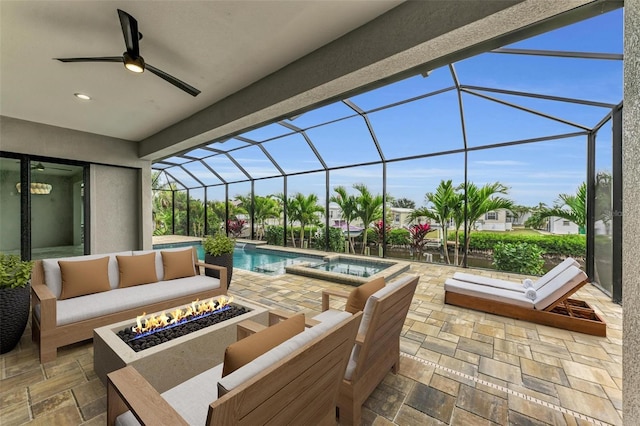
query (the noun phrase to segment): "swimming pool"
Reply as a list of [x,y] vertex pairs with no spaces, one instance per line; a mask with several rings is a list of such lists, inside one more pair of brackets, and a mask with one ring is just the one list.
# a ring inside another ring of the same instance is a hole
[[[233,257],[233,264],[234,268],[261,273],[269,275],[280,275],[286,272],[286,267],[304,262],[314,264],[322,263],[322,259],[318,257],[306,256],[302,256],[299,254],[282,252],[270,250],[263,250],[242,244],[236,244]],[[204,259],[204,251],[201,242],[194,242],[173,243],[165,244],[157,244],[152,247],[155,249],[172,248],[181,247],[188,247],[192,246],[196,247],[199,259]]]

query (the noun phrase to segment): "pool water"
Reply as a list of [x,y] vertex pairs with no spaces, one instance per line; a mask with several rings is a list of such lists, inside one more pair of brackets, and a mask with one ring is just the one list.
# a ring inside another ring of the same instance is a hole
[[373,263],[351,259],[340,258],[333,260],[333,259],[314,266],[310,266],[311,268],[329,272],[351,275],[366,278],[382,271],[390,266],[385,264]]
[[[284,267],[303,262],[311,262],[315,265],[323,260],[316,257],[304,257],[297,254],[291,254],[283,252],[276,252],[268,250],[252,249],[248,249],[243,245],[237,244],[234,251],[233,260],[233,264],[234,268],[257,272],[270,275],[280,275],[286,272]],[[154,245],[154,249],[184,247],[195,246],[198,254],[198,259],[204,259],[204,250],[200,242],[189,242],[185,243],[180,243],[160,244]]]

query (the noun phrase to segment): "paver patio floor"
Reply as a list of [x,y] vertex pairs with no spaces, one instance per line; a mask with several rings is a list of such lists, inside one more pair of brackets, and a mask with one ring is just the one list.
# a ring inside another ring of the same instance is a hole
[[[363,425],[507,425],[557,425],[622,424],[622,307],[612,302],[594,286],[586,285],[576,296],[594,306],[607,323],[607,338],[596,337],[445,305],[443,284],[458,268],[421,263],[412,263],[411,272],[421,276],[401,337],[401,362],[399,375],[389,374],[366,402],[363,412]],[[41,365],[28,328],[18,347],[9,353],[0,356],[0,425],[80,425],[104,425],[106,420],[106,390],[93,371],[93,349],[90,341],[59,349],[56,361]],[[273,277],[235,269],[230,292],[280,309],[315,315],[321,310],[321,291],[326,288],[349,290],[348,286],[289,274]],[[472,269],[473,273],[521,281],[522,276]],[[345,303],[335,299],[331,307],[340,309]]]

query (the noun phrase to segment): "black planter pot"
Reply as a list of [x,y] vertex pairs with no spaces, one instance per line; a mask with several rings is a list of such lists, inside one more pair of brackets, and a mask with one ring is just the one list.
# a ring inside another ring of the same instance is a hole
[[[205,253],[205,263],[219,266],[226,267],[227,271],[227,289],[229,289],[233,271],[233,253],[227,253],[217,256],[213,256]],[[216,278],[220,278],[218,271],[213,270],[205,268],[205,275]]]
[[30,298],[30,285],[20,288],[6,288],[0,289],[0,353],[4,354],[14,349],[20,340],[28,322]]

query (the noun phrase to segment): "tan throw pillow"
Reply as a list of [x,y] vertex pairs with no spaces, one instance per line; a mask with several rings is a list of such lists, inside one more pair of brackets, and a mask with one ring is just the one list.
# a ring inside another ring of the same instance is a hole
[[62,286],[60,300],[71,298],[84,295],[111,290],[108,274],[108,269],[109,257],[105,257],[93,260],[77,261],[57,261],[60,267]]
[[350,293],[345,306],[345,311],[354,314],[360,311],[363,311],[367,300],[373,294],[384,287],[385,285],[384,277],[380,277],[370,281],[352,290]]
[[164,280],[168,280],[186,277],[194,276],[195,274],[192,249],[181,251],[161,251],[164,270]]
[[222,378],[233,372],[263,354],[296,335],[305,330],[305,319],[304,314],[298,314],[286,320],[280,322],[245,338],[228,346],[225,352]]
[[126,256],[116,256],[119,269],[119,287],[121,288],[144,284],[153,283],[158,281],[155,266],[155,261],[156,253],[149,253],[144,255]]

